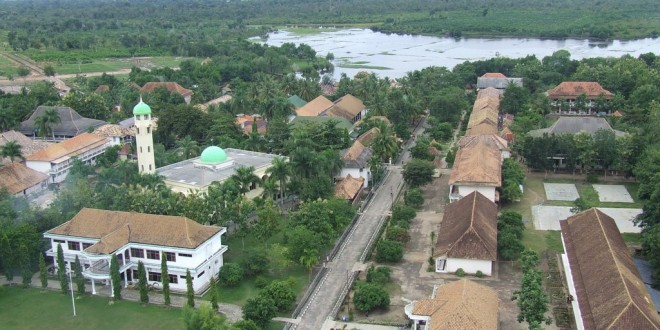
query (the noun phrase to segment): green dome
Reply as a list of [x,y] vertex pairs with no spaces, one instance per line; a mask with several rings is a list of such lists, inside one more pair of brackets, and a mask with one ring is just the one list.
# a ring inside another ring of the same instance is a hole
[[145,103],[140,100],[140,102],[134,107],[133,112],[134,115],[144,115],[151,114],[151,108]]
[[216,146],[207,147],[201,154],[200,159],[200,163],[211,164],[216,164],[220,163],[225,162],[228,158],[224,150]]

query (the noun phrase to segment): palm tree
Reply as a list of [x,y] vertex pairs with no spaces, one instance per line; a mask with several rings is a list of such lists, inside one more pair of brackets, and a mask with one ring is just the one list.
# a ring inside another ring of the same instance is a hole
[[388,159],[394,156],[398,148],[396,141],[392,135],[388,134],[387,130],[381,130],[381,132],[376,136],[372,145],[373,150],[375,155],[381,160]]
[[[286,182],[288,178],[290,173],[290,169],[289,164],[284,157],[275,157],[272,162],[272,166],[266,170],[266,173],[270,175],[273,178],[279,181],[280,196],[282,203],[285,197],[286,187]],[[283,207],[283,204],[280,206]]]
[[0,131],[4,132],[5,131],[9,130],[11,128],[16,124],[9,111],[7,110],[1,110],[0,108]]
[[259,177],[254,174],[255,169],[254,166],[246,167],[242,166],[237,169],[235,173],[231,176],[240,187],[240,191],[243,196],[250,191],[250,187],[254,184],[258,184],[260,181]]
[[184,160],[189,159],[193,157],[198,155],[200,149],[197,141],[193,140],[189,134],[186,137],[176,142],[177,148],[177,152],[182,156]]
[[317,172],[317,168],[318,160],[314,153],[310,148],[295,148],[290,155],[290,160],[292,172],[297,174],[303,178],[308,178]]
[[35,126],[37,133],[38,136],[44,138],[47,136],[50,130],[50,127],[45,116],[39,116],[35,118]]
[[325,150],[321,152],[320,157],[322,163],[327,173],[330,177],[332,179],[335,175],[341,171],[344,166],[344,164],[340,156],[338,151],[334,150]]
[[299,262],[307,268],[308,268],[309,272],[309,280],[311,283],[311,272],[313,267],[318,261],[320,257],[319,256],[318,250],[314,249],[304,249],[303,253],[300,257]]
[[45,117],[45,121],[49,128],[48,130],[52,133],[53,142],[55,139],[53,127],[56,125],[61,123],[61,119],[59,113],[53,108],[49,109],[48,109],[44,112],[43,117]]
[[22,146],[15,141],[9,141],[3,146],[0,154],[4,157],[10,158],[11,162],[13,163],[15,158],[17,158],[23,160],[25,159],[23,155],[22,154]]
[[267,177],[262,183],[263,191],[261,196],[265,199],[274,199],[274,197],[278,190],[278,187],[277,180],[271,177]]

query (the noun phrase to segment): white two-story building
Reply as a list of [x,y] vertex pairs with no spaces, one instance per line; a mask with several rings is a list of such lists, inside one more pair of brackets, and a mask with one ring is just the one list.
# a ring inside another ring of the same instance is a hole
[[93,295],[97,292],[96,283],[101,282],[111,286],[110,264],[112,255],[117,255],[120,274],[124,287],[137,282],[138,261],[142,261],[145,267],[149,284],[159,288],[162,282],[161,263],[161,254],[165,255],[167,260],[170,289],[174,291],[186,291],[186,270],[190,271],[195,293],[202,293],[209,287],[211,276],[216,276],[223,265],[223,255],[227,250],[227,246],[222,245],[221,237],[227,230],[223,227],[202,225],[185,217],[102,210],[85,208],[69,221],[44,233],[44,237],[49,240],[51,246],[46,254],[56,260],[57,246],[62,245],[65,263],[70,267],[77,255],[84,269],[83,274],[85,278],[91,280]]

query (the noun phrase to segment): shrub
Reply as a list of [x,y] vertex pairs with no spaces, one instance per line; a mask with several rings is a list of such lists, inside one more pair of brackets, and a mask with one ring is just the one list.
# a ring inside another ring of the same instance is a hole
[[599,179],[598,180],[598,175],[594,174],[588,174],[586,179],[587,183],[594,184],[594,183],[598,183]]
[[402,227],[407,228],[411,220],[416,217],[416,213],[415,209],[409,206],[401,205],[399,204],[394,207],[392,211],[392,215],[390,220],[392,224],[400,225]]
[[403,243],[405,243],[409,240],[409,236],[408,232],[406,228],[403,228],[397,225],[393,225],[388,228],[387,231],[386,235],[386,239],[396,241]]
[[262,276],[257,276],[257,277],[255,280],[255,286],[259,289],[261,289],[267,286],[270,282],[268,279]]
[[458,268],[455,273],[456,276],[460,277],[464,277],[466,275],[465,271],[461,268]]
[[382,266],[376,268],[372,265],[368,270],[367,275],[367,283],[373,283],[381,285],[384,285],[390,282],[391,268]]
[[404,201],[405,205],[416,208],[418,208],[422,206],[424,202],[423,194],[420,188],[412,188],[407,191],[404,197]]
[[244,319],[250,320],[257,324],[261,329],[265,329],[268,324],[272,318],[276,316],[277,311],[276,309],[275,302],[271,299],[262,295],[258,295],[258,296],[254,298],[248,299],[243,307],[243,315]]
[[296,298],[296,294],[293,292],[292,285],[291,281],[273,281],[260,292],[260,295],[270,299],[274,302],[276,309],[280,312],[285,312],[289,310],[295,302]]
[[250,277],[258,275],[265,273],[268,269],[269,265],[269,260],[265,251],[261,250],[250,250],[245,258],[240,263],[243,272],[246,277]]
[[483,272],[479,270],[478,270],[475,275],[475,276],[479,278],[483,278],[485,276]]
[[219,273],[219,280],[223,285],[228,286],[235,286],[240,282],[243,277],[243,271],[242,267],[238,264],[234,263],[225,263]]
[[388,240],[381,240],[378,244],[376,251],[376,262],[397,262],[401,260],[403,256],[403,244],[399,242]]
[[387,292],[380,286],[376,284],[368,283],[360,285],[354,296],[353,301],[357,309],[361,311],[366,313],[378,308],[385,308],[389,306],[390,302],[389,296]]

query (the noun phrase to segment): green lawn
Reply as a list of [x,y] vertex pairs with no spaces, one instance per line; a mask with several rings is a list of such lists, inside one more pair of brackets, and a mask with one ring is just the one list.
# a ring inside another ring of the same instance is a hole
[[18,67],[15,62],[13,62],[7,58],[3,56],[0,56],[0,75],[2,76],[13,75],[15,76],[17,72]]
[[167,308],[151,305],[144,306],[136,302],[120,301],[110,305],[110,299],[92,296],[85,296],[76,300],[77,317],[72,316],[71,296],[52,291],[43,292],[38,289],[25,289],[18,287],[2,287],[0,291],[0,328],[5,330],[16,329],[48,329],[52,330],[93,329],[183,329],[183,321],[180,309],[172,308]]
[[[134,65],[138,64],[137,60],[128,58],[111,58],[109,59],[100,59],[94,60],[90,63],[82,63],[79,65],[76,63],[69,63],[53,64],[55,71],[59,74],[71,74],[97,72],[109,72],[132,68]],[[190,58],[166,56],[156,57],[142,58],[139,60],[141,64],[151,64],[157,67],[178,67],[181,61]],[[48,63],[41,63],[42,67]]]

